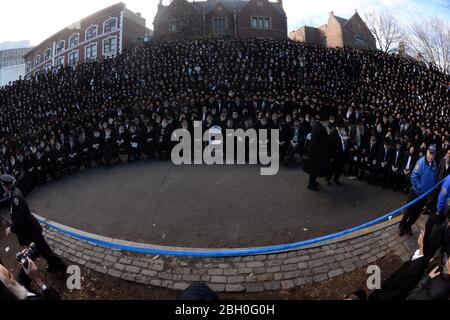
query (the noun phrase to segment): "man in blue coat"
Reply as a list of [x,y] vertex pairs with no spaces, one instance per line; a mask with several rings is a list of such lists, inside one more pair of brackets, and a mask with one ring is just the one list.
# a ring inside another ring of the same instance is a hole
[[[412,186],[408,198],[407,203],[410,203],[423,195],[435,185],[437,174],[437,166],[435,160],[436,147],[434,145],[430,145],[428,149],[427,154],[418,161],[411,175],[411,182]],[[424,197],[406,209],[402,220],[399,226],[399,236],[403,236],[405,234],[412,235],[411,227],[412,227],[419,217],[422,210],[427,201],[427,197]]]
[[439,194],[437,202],[437,212],[439,216],[443,217],[449,207],[450,202],[450,175],[444,179],[444,180],[442,184],[440,193]]

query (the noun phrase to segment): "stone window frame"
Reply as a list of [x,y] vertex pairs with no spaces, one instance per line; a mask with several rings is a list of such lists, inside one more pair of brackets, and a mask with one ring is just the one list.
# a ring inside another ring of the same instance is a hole
[[[252,16],[250,20],[251,27],[252,29],[261,30],[272,30],[272,18],[267,16]],[[269,22],[269,27],[267,28],[255,26],[254,25],[253,23],[255,19],[259,19],[266,20],[266,18]]]
[[[102,55],[105,57],[111,57],[116,55],[118,51],[118,45],[117,40],[118,42],[117,35],[116,35],[114,36],[113,36],[106,38],[102,40]],[[105,42],[112,39],[116,40],[115,41],[115,46],[114,51],[109,52],[105,53]]]
[[[93,60],[97,59],[98,55],[98,46],[97,42],[93,42],[95,43],[91,43],[85,46],[85,56],[84,54],[85,60]],[[95,56],[88,57],[88,49],[95,46]]]
[[[85,31],[85,41],[87,41],[96,38],[98,35],[98,25],[90,25]],[[92,36],[92,33],[89,37],[89,34],[91,30],[95,30],[95,32]]]
[[[55,48],[56,54],[58,54],[63,53],[65,50],[65,40],[60,40],[56,45],[56,50]],[[59,45],[62,43],[63,44],[61,48],[59,48]]]
[[51,59],[53,55],[52,49],[51,48],[47,48],[45,51],[44,56],[44,61],[47,61]]
[[222,34],[226,34],[226,33],[228,30],[229,26],[228,17],[222,16],[216,16],[212,17],[212,26],[213,32],[219,34],[215,27],[215,21],[218,20],[225,20],[225,28],[223,29],[223,33],[219,33]]
[[[80,42],[80,33],[73,33],[69,38],[69,48],[74,48],[78,46]],[[75,38],[76,38],[76,40],[72,40]]]
[[37,55],[34,59],[34,68],[38,67],[42,62],[41,57],[41,55]]
[[[68,65],[74,67],[72,66],[76,66],[76,65],[80,60],[79,50],[73,50],[75,51],[71,51],[68,55]],[[74,54],[78,55],[76,57],[76,61],[71,61]]]
[[[171,19],[168,26],[169,32],[174,33],[182,32],[188,25],[188,18],[186,17],[177,17],[179,18],[175,18]],[[175,28],[171,28],[174,26],[175,26]]]
[[[118,30],[118,18],[116,17],[109,17],[108,19],[103,22],[103,31],[104,35],[106,33],[114,32]],[[107,24],[111,21],[115,20],[115,27],[108,31],[106,31]]]

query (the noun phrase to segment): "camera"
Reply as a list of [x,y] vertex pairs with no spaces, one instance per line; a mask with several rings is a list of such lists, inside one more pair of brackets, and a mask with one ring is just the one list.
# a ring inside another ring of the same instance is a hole
[[34,260],[39,257],[39,254],[36,247],[35,243],[31,243],[25,251],[20,252],[16,254],[16,258],[18,262],[22,264],[27,270],[28,266],[28,262],[27,258],[29,258],[32,260]]

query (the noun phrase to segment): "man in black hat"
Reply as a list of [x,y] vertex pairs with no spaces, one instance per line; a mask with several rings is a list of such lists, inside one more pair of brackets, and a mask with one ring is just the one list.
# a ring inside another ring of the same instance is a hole
[[329,116],[327,112],[322,111],[319,115],[319,120],[312,129],[311,138],[307,160],[305,164],[304,171],[309,174],[309,178],[308,189],[315,191],[319,191],[320,184],[315,180],[319,177],[325,177],[329,174],[330,158],[330,139],[328,131],[328,124]]
[[5,198],[0,201],[0,206],[10,206],[11,224],[6,230],[7,237],[11,232],[17,235],[20,246],[28,246],[32,243],[35,243],[38,253],[48,262],[48,271],[55,272],[65,271],[66,267],[63,261],[57,256],[56,256],[48,245],[42,233],[42,228],[38,221],[32,214],[22,193],[15,185],[15,178],[9,175],[3,175],[0,177],[0,181],[5,193]]
[[348,157],[348,150],[349,152],[348,143],[349,138],[347,135],[345,123],[342,119],[336,123],[336,127],[330,134],[331,156],[331,165],[329,173],[326,180],[328,185],[330,185],[332,180],[336,185],[341,186],[342,184],[339,180],[346,160]]

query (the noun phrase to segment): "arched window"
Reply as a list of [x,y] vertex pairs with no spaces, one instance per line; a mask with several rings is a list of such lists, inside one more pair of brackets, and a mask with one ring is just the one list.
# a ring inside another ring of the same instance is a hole
[[28,60],[26,67],[26,72],[30,72],[32,68],[32,63],[29,61]]
[[50,59],[51,59],[52,55],[52,50],[49,48],[47,48],[44,55],[44,61],[46,61]]
[[35,57],[34,63],[34,67],[36,67],[40,65],[41,63],[41,56],[39,55]]
[[65,47],[65,42],[66,41],[62,40],[61,41],[60,40],[56,46],[56,54],[58,54],[64,51]]
[[85,39],[86,41],[92,39],[96,37],[98,32],[98,26],[96,25],[92,25],[94,26],[90,26],[86,31],[85,35]]
[[77,34],[73,34],[69,39],[69,48],[71,48],[77,46],[79,43],[79,33],[75,33]]
[[104,22],[103,27],[103,33],[107,33],[112,32],[117,30],[117,26],[118,20],[117,18],[110,18]]

